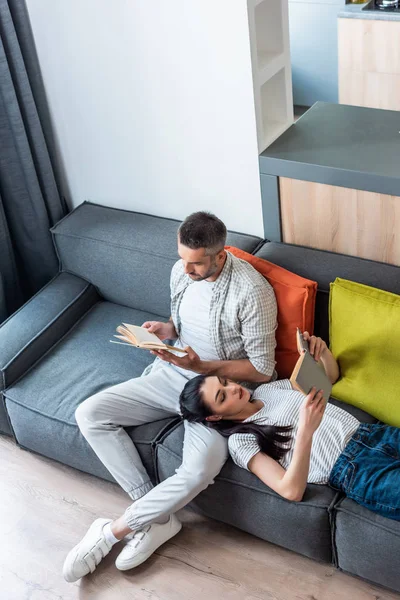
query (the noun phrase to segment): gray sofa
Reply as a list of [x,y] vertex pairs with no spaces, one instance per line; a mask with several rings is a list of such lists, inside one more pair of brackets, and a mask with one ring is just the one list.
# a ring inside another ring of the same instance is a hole
[[[169,277],[171,268],[177,258],[176,233],[178,221],[84,203],[58,223],[52,231],[60,263],[60,273],[35,296],[0,326],[0,365],[1,373],[0,432],[14,436],[21,448],[33,451],[104,479],[113,480],[79,432],[74,416],[75,409],[85,398],[106,387],[140,374],[152,358],[147,352],[108,343],[117,325],[123,321],[139,324],[148,319],[166,320],[169,316]],[[193,501],[192,507],[207,515],[317,560],[335,564],[338,568],[400,592],[399,554],[400,550],[400,523],[378,516],[336,493],[329,486],[308,485],[303,502],[295,503],[284,500],[248,472],[237,467],[229,459],[214,483]],[[315,325],[316,334],[328,339],[328,309],[329,283],[340,276],[400,294],[400,268],[394,266],[296,246],[265,241],[253,236],[229,232],[228,243],[317,281],[319,286]],[[182,423],[176,417],[128,430],[153,481],[160,481],[172,475],[181,462],[183,433]],[[341,405],[364,421],[375,422],[373,417],[346,405]]]

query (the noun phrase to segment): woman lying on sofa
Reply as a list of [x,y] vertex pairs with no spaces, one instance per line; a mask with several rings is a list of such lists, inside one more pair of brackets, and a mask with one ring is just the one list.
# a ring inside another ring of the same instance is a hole
[[[350,498],[369,509],[390,518],[400,521],[400,429],[382,424],[363,424],[344,410],[327,402],[315,388],[306,396],[294,390],[289,380],[281,380],[261,385],[253,392],[230,380],[216,377],[199,375],[187,383],[180,397],[181,411],[184,419],[193,422],[201,422],[217,430],[223,435],[229,437],[229,450],[232,458],[237,465],[250,471],[276,492],[288,500],[301,501],[308,483],[325,484],[342,491]],[[333,384],[340,376],[337,362],[323,340],[304,332],[304,339],[308,340],[311,354],[322,363]]]

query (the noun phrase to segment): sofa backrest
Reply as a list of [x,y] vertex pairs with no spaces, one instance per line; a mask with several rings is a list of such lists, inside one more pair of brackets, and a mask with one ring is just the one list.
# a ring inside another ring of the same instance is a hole
[[329,341],[329,320],[328,315],[330,282],[334,281],[336,277],[347,279],[395,293],[400,295],[400,267],[388,264],[345,255],[288,244],[272,242],[266,242],[256,250],[255,255],[270,261],[302,276],[312,279],[318,283],[318,289],[316,303],[315,326],[315,334],[321,336],[324,340]]
[[[176,236],[180,221],[112,208],[86,202],[78,207],[52,228],[53,238],[60,262],[60,269],[77,275],[95,285],[102,296],[107,300],[141,310],[148,311],[165,318],[170,315],[170,296],[169,283],[171,268],[178,258]],[[258,237],[229,231],[227,243],[252,253],[263,241]]]

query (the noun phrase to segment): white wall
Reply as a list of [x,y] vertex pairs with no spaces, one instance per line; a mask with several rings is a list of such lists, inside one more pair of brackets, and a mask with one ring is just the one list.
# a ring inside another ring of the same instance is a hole
[[192,211],[204,209],[214,211],[231,229],[263,235],[257,147],[246,4],[244,0],[39,0],[26,0],[60,153],[67,179],[67,196],[74,207],[86,199],[103,204],[182,219]]

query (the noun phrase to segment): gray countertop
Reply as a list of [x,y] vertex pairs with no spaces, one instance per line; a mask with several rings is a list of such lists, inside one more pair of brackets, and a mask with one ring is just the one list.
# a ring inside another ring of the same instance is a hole
[[259,156],[261,174],[279,176],[393,195],[400,196],[400,112],[336,104],[317,102],[294,124]]
[[338,14],[338,18],[353,18],[358,19],[381,20],[400,21],[400,14],[398,11],[397,13],[389,11],[373,10],[363,10],[364,6],[365,6],[369,3],[367,2],[363,4],[347,4]]

